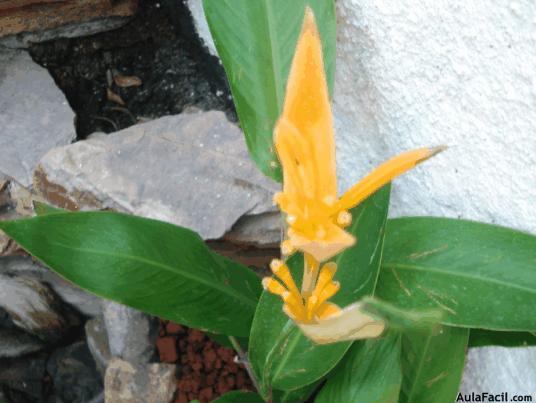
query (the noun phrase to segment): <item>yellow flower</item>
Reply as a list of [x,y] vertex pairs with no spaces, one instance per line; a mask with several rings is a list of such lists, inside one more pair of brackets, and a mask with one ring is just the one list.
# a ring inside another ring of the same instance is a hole
[[279,260],[274,260],[270,266],[275,277],[263,279],[264,289],[283,298],[283,310],[302,330],[306,335],[316,342],[323,343],[380,336],[386,325],[367,314],[359,302],[342,309],[328,300],[338,292],[340,285],[334,279],[337,268],[336,263],[322,263],[355,243],[354,237],[343,229],[351,223],[352,217],[348,210],[358,204],[394,178],[441,151],[444,147],[424,148],[404,153],[382,164],[350,189],[341,197],[337,198],[337,189],[333,125],[324,70],[321,43],[312,11],[307,6],[303,27],[297,45],[288,80],[283,110],[274,130],[274,143],[283,168],[283,191],[274,196],[275,201],[286,215],[288,225],[287,238],[281,245],[283,255],[289,255],[298,250],[304,253],[304,270],[301,290],[297,287],[286,264]]
[[283,191],[274,196],[274,200],[283,212],[287,214],[288,230],[288,239],[282,243],[282,252],[287,255],[297,250],[310,254],[318,261],[325,261],[355,243],[354,237],[343,229],[350,224],[352,218],[348,210],[358,204],[394,178],[441,151],[445,147],[423,148],[401,154],[381,165],[352,187],[341,198],[337,198],[337,189],[333,124],[324,70],[321,43],[312,11],[307,7],[303,28],[297,45],[288,80],[285,99],[282,113],[275,126],[274,139],[275,147],[283,168]]

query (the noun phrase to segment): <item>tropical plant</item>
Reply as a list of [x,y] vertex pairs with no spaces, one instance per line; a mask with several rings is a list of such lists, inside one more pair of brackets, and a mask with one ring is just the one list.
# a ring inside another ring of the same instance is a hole
[[468,345],[497,344],[511,346],[534,343],[536,327],[536,237],[510,229],[470,221],[429,217],[387,218],[391,180],[444,148],[422,148],[391,158],[338,198],[335,170],[335,148],[329,97],[334,75],[336,19],[332,0],[204,0],[205,13],[218,51],[226,71],[240,121],[252,157],[261,171],[275,180],[283,180],[283,190],[274,197],[288,223],[281,246],[282,258],[271,262],[272,276],[262,280],[251,270],[210,250],[195,232],[163,222],[111,212],[68,212],[38,203],[35,218],[0,222],[0,228],[36,258],[68,280],[94,293],[166,319],[228,337],[245,362],[257,388],[256,393],[231,392],[217,402],[361,402],[442,403],[456,400]]

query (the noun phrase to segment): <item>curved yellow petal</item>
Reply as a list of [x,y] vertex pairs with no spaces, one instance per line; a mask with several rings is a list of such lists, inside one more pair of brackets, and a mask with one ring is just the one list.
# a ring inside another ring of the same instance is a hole
[[381,187],[403,173],[414,167],[418,164],[430,158],[445,149],[445,146],[430,148],[423,148],[403,153],[393,158],[382,164],[366,176],[346,192],[337,203],[337,210],[347,210],[357,205]]

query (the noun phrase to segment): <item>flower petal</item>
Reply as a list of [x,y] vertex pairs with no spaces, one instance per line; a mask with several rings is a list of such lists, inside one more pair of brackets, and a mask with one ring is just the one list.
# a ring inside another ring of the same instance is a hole
[[385,328],[384,322],[375,319],[362,311],[360,303],[355,303],[343,309],[338,313],[328,315],[326,319],[321,319],[312,324],[298,323],[297,324],[306,336],[318,344],[327,344],[341,341],[374,338],[380,336]]
[[357,205],[381,187],[403,173],[414,167],[418,164],[430,158],[445,149],[445,146],[430,148],[423,148],[403,153],[385,162],[375,169],[347,191],[337,203],[337,210],[347,210]]
[[289,239],[294,247],[296,249],[300,250],[313,256],[317,261],[322,262],[332,257],[343,250],[351,246],[355,243],[355,238],[351,235],[336,225],[330,225],[327,236],[323,239],[311,239],[293,231],[289,237]]
[[[315,199],[322,200],[327,196],[336,197],[337,188],[335,166],[335,149],[333,125],[322,53],[322,45],[312,10],[307,6],[303,27],[298,41],[288,78],[284,102],[280,119],[277,123],[274,132],[274,141],[278,155],[283,166],[285,187],[285,193],[289,190],[298,194],[313,194]],[[303,174],[301,185],[294,179]]]

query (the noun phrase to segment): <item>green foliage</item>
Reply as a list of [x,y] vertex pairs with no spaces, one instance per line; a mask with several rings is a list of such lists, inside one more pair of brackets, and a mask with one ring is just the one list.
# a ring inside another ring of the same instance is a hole
[[302,26],[305,5],[309,5],[315,14],[323,44],[324,61],[329,88],[332,88],[335,70],[336,20],[334,2],[329,0],[203,0],[204,10],[217,50],[226,71],[234,102],[251,156],[261,171],[277,181],[281,181],[281,171],[272,145],[272,132],[283,105],[287,78],[298,36]]
[[263,403],[264,401],[258,394],[250,392],[234,391],[227,393],[219,398],[213,401],[213,403]]
[[[283,313],[281,299],[265,291],[260,300],[253,323],[250,339],[250,359],[260,382],[263,394],[269,395],[271,388],[285,390],[295,389],[310,384],[323,376],[337,364],[351,344],[347,342],[325,345],[317,345],[303,335],[293,322]],[[387,186],[377,192],[352,211],[354,219],[352,225],[348,229],[358,240],[357,244],[336,257],[338,268],[335,278],[342,283],[342,288],[332,301],[343,307],[373,293],[378,273],[383,241],[383,229],[386,219],[391,187]],[[288,263],[297,282],[301,282],[300,275],[303,265],[301,256],[295,255]]]
[[461,328],[453,328],[445,326],[431,328],[427,331],[415,331],[404,334],[402,338],[402,359],[403,379],[399,403],[450,403],[454,401],[459,389],[465,359],[469,330]]
[[30,253],[62,276],[90,292],[179,323],[214,332],[247,337],[261,288],[258,277],[247,268],[218,255],[208,249],[200,237],[190,230],[162,222],[111,212],[84,212],[80,213],[56,213],[23,220],[0,222],[0,228]]
[[388,403],[397,403],[402,379],[402,375],[400,359],[401,350],[400,339],[400,334],[396,332],[390,332],[380,338],[363,341],[354,343],[339,365],[331,374],[316,398],[314,403],[349,402]]
[[413,309],[426,308],[441,309],[444,314],[444,323],[455,326],[501,330],[536,331],[536,275],[535,269],[536,255],[536,237],[506,228],[468,221],[442,218],[420,217],[389,220],[387,225],[385,247],[382,269],[377,291],[378,296],[400,307]]
[[517,347],[536,346],[536,333],[532,332],[495,331],[493,331],[482,329],[471,329],[469,339],[469,347],[480,347],[494,345],[506,347]]

